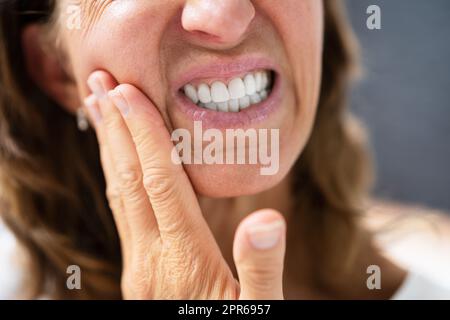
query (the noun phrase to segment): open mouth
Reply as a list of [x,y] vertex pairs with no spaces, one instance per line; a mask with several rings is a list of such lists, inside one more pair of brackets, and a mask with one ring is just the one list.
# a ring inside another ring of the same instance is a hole
[[188,83],[180,90],[184,95],[197,106],[204,109],[221,112],[237,113],[266,100],[270,96],[273,86],[275,74],[272,70],[262,69],[246,73],[241,76],[232,78],[228,81],[208,81],[206,80]]

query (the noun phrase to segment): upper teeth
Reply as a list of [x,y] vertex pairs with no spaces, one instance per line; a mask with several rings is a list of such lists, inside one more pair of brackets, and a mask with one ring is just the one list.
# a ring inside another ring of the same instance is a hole
[[184,88],[185,95],[194,103],[201,107],[213,110],[225,112],[238,112],[249,107],[250,105],[259,103],[267,98],[271,85],[270,71],[257,71],[259,72],[250,73],[241,78],[235,78],[230,81],[228,85],[220,81],[215,81],[210,86],[205,83],[201,83],[197,88],[191,84],[187,84]]

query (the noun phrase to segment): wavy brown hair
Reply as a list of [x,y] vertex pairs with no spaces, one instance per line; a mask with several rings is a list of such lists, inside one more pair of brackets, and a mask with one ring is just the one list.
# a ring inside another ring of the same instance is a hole
[[[105,183],[100,162],[95,132],[79,133],[74,118],[42,92],[31,79],[27,71],[21,41],[22,29],[30,23],[50,24],[55,4],[55,0],[1,0],[0,5],[0,215],[29,255],[29,278],[27,282],[27,297],[36,297],[43,294],[57,298],[120,298],[121,255],[118,235],[105,195]],[[303,233],[315,266],[314,281],[318,286],[327,287],[332,281],[331,273],[336,277],[336,272],[347,272],[352,265],[359,240],[357,222],[359,204],[367,192],[370,165],[360,132],[346,109],[346,93],[356,65],[356,46],[339,0],[325,0],[325,28],[322,85],[317,117],[310,141],[294,167],[292,191],[298,213],[289,224],[291,229],[304,228]],[[83,290],[66,290],[66,270],[69,265],[79,265],[82,271]]]

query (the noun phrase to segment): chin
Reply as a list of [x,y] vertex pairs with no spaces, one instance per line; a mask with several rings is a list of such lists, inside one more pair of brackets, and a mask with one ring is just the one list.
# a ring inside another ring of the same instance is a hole
[[289,170],[289,166],[282,166],[281,163],[279,169],[276,174],[270,175],[261,175],[261,167],[258,165],[189,165],[184,167],[197,194],[201,196],[215,198],[227,198],[252,195],[269,190],[279,184],[287,175]]

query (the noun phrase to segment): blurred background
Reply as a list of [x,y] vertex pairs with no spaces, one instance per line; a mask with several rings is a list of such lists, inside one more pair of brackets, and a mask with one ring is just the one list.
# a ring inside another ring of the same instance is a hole
[[[354,112],[362,119],[369,131],[374,149],[378,178],[375,194],[391,200],[424,205],[450,212],[450,0],[347,0],[350,18],[361,44],[364,67],[366,73],[362,81],[354,88],[351,101]],[[374,4],[380,6],[382,30],[369,30],[366,25],[368,7]]]

